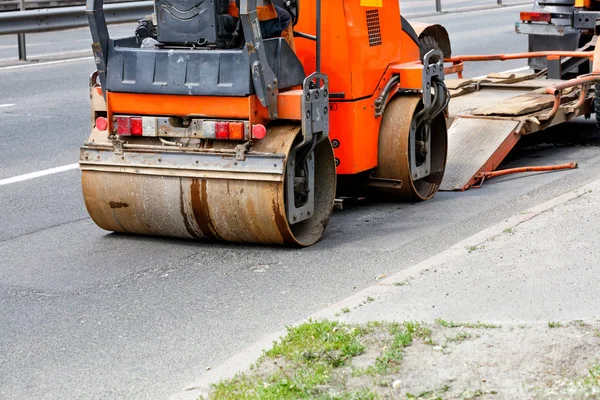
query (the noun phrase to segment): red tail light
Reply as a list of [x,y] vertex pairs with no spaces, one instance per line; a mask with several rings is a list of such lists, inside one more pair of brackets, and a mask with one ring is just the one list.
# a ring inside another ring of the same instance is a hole
[[131,118],[131,135],[142,136],[143,134],[143,129],[142,118]]
[[520,14],[520,18],[522,21],[535,22],[551,22],[552,17],[551,13],[539,12],[521,12]]
[[265,126],[261,124],[257,124],[252,127],[252,137],[255,139],[262,139],[267,136],[266,135],[267,131]]
[[230,131],[230,124],[227,122],[220,122],[216,123],[216,138],[219,139],[229,139]]
[[129,117],[116,117],[117,133],[118,134],[124,136],[130,136],[131,134],[131,118]]
[[95,125],[98,130],[102,131],[106,131],[108,127],[108,122],[106,118],[102,117],[98,117],[95,122]]

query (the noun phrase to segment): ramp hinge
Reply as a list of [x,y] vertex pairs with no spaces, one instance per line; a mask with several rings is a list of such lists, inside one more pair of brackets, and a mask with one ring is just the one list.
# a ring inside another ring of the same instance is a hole
[[118,139],[114,139],[116,140],[113,140],[114,152],[115,155],[122,155],[123,153],[123,141]]
[[247,142],[243,144],[235,146],[235,157],[236,161],[245,161],[246,159],[246,154],[249,150],[251,145],[250,141]]

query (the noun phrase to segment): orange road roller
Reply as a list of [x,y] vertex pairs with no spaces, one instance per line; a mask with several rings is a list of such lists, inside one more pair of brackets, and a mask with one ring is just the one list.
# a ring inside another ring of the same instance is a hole
[[436,194],[445,170],[447,146],[446,112],[450,96],[444,82],[444,57],[451,56],[447,32],[439,25],[410,24],[401,16],[399,0],[156,0],[154,13],[140,21],[133,37],[112,40],[108,34],[101,0],[88,0],[87,9],[97,70],[91,75],[92,133],[79,152],[85,203],[92,220],[104,230],[126,233],[307,247],[321,240],[333,210],[336,196],[366,195],[375,200],[398,202],[428,200]]

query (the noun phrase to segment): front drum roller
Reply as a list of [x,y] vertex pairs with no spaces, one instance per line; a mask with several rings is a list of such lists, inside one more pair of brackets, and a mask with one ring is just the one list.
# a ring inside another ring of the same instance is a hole
[[378,148],[378,166],[374,172],[374,177],[378,180],[388,180],[391,184],[375,187],[376,196],[383,200],[395,202],[410,201],[421,201],[431,199],[438,190],[443,178],[446,163],[447,149],[447,132],[444,112],[440,113],[433,121],[431,125],[430,142],[430,158],[431,162],[429,174],[423,177],[415,178],[411,165],[411,153],[410,149],[411,135],[414,135],[414,117],[422,108],[421,96],[397,96],[390,101],[386,107],[380,129]]
[[[97,225],[108,231],[136,234],[295,246],[309,246],[320,240],[331,216],[335,193],[335,168],[333,151],[329,140],[323,140],[314,148],[315,162],[315,204],[313,217],[296,224],[290,224],[286,218],[285,191],[285,173],[275,180],[227,179],[222,176],[215,178],[205,172],[186,172],[187,176],[177,176],[178,171],[170,170],[159,175],[101,165],[87,166],[82,163],[82,185],[85,204],[90,215]],[[251,152],[284,154],[287,165],[291,148],[300,138],[300,127],[293,125],[271,127],[264,140],[257,141]],[[224,141],[213,141],[214,149],[230,149],[235,145]]]

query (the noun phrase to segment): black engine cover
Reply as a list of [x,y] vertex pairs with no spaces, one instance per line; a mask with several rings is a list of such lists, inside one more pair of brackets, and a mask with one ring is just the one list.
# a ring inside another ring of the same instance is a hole
[[156,0],[157,20],[157,40],[163,44],[190,46],[195,44],[202,45],[211,44],[220,45],[231,39],[235,23],[227,13],[228,0]]

